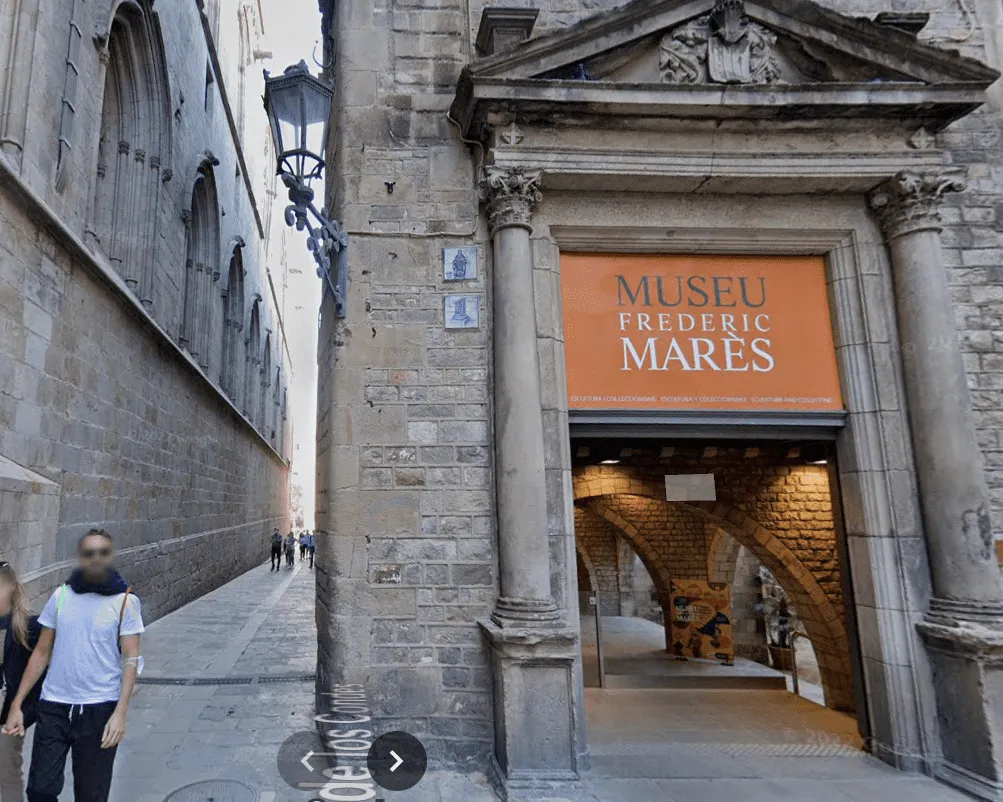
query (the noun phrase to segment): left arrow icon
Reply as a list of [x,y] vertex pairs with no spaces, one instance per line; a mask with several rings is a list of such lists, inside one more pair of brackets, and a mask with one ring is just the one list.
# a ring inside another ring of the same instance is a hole
[[404,762],[400,757],[395,751],[391,750],[390,754],[395,760],[393,766],[391,766],[390,771],[393,772],[397,770]]

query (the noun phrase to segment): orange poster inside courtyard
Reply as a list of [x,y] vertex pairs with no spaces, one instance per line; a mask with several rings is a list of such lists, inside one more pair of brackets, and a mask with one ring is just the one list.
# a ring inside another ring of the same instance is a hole
[[569,405],[571,409],[717,409],[819,411],[842,409],[826,286],[824,260],[820,257],[789,257],[676,255],[563,254],[561,268]]

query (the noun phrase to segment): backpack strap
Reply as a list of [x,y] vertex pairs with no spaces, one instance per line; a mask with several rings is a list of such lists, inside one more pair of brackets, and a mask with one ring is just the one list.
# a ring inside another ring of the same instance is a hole
[[119,637],[121,637],[121,630],[124,620],[124,616],[128,599],[131,593],[131,586],[126,589],[120,611],[118,630]]
[[126,589],[122,604],[120,611],[117,634],[118,636],[117,642],[120,653],[121,653],[121,636],[122,625],[124,621],[124,616],[128,600],[131,593],[131,586]]

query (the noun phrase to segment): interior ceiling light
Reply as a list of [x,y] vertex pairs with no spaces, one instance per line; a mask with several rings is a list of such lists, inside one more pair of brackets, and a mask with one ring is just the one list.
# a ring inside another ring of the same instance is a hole
[[620,464],[620,459],[607,459],[601,461],[600,464],[607,465],[615,465]]

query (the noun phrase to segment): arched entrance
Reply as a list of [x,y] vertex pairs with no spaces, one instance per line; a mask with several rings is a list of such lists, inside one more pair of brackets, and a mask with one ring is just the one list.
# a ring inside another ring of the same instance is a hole
[[[828,490],[824,470],[811,465],[732,465],[718,459],[720,490],[718,501],[666,501],[665,483],[660,474],[671,470],[667,467],[587,465],[576,468],[572,477],[576,505],[612,524],[642,560],[657,589],[663,606],[668,646],[672,622],[668,596],[674,580],[692,578],[731,585],[739,549],[744,547],[777,580],[814,649],[826,706],[834,710],[853,712],[856,705],[851,678],[854,671],[844,615],[845,601],[838,577],[832,576],[832,565],[819,562],[816,552],[827,547],[834,551],[836,534],[829,507],[820,499]],[[807,505],[817,509],[825,524],[798,519],[796,526],[769,516],[776,507],[777,483],[772,474],[779,471],[787,477],[781,489],[792,512]],[[763,474],[761,481],[728,487],[742,469],[748,475]],[[759,515],[770,522],[769,528],[753,515]],[[798,496],[800,487],[811,488]],[[822,539],[826,526],[828,541]],[[810,549],[805,543],[814,537]]]

